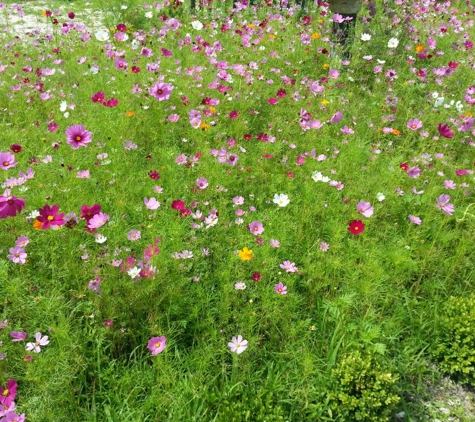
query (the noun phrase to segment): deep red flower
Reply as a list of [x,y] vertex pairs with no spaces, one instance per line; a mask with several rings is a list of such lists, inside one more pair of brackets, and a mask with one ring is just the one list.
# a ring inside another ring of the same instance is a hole
[[456,69],[458,67],[458,63],[456,62],[450,61],[448,64],[449,67],[453,69]]
[[238,116],[238,112],[235,110],[234,110],[230,112],[229,117],[232,119],[236,119]]
[[348,230],[353,234],[359,234],[363,231],[365,227],[364,223],[360,220],[354,220],[349,223]]
[[101,206],[98,204],[94,204],[94,205],[90,207],[85,204],[81,207],[81,214],[80,218],[82,218],[88,221],[97,214],[101,212]]
[[131,69],[133,73],[140,73],[141,70],[140,67],[134,66],[133,65]]
[[185,217],[191,214],[191,210],[187,208],[186,208],[182,210],[180,210],[180,215],[181,217]]
[[103,105],[110,108],[114,107],[118,105],[118,99],[114,98],[112,98],[108,100],[104,102],[103,101]]
[[403,170],[406,171],[410,168],[409,167],[407,163],[401,163],[399,167]]
[[158,180],[160,178],[160,174],[154,169],[155,170],[151,170],[148,174],[149,177],[153,180]]
[[174,200],[171,205],[171,208],[181,211],[185,209],[185,205],[184,201],[178,200]]
[[261,274],[258,272],[254,272],[251,277],[252,279],[253,280],[257,282],[261,280]]
[[127,28],[126,25],[121,23],[116,26],[116,29],[120,32],[126,32]]
[[16,144],[12,144],[10,147],[10,150],[14,153],[19,153],[23,150],[22,149],[21,145]]
[[75,14],[74,12],[70,12],[69,11],[68,16],[70,19],[74,19],[75,18]]
[[250,140],[252,139],[252,135],[248,134],[245,134],[244,137],[245,140]]

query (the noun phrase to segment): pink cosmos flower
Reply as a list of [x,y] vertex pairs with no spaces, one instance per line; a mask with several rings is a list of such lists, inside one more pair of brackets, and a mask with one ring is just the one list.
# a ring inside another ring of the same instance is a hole
[[450,128],[447,124],[443,124],[439,123],[438,126],[438,130],[440,135],[447,138],[451,138],[454,136],[453,132],[451,132]]
[[69,126],[66,130],[66,141],[73,149],[77,149],[82,146],[86,146],[86,144],[92,142],[92,136],[90,132],[86,130],[83,125],[75,125]]
[[79,178],[83,179],[87,179],[90,178],[90,171],[88,170],[82,170],[78,172],[76,177]]
[[422,122],[418,119],[410,119],[407,124],[407,126],[409,129],[414,131],[422,127]]
[[149,91],[150,95],[154,96],[158,101],[168,100],[174,87],[170,84],[168,84],[161,82],[156,82],[153,87],[149,88]]
[[9,411],[5,414],[5,418],[1,420],[3,421],[1,422],[25,422],[26,418],[25,414],[23,414],[19,415],[9,409]]
[[358,213],[363,215],[363,216],[368,218],[372,216],[374,212],[374,209],[369,202],[361,201],[357,204],[357,211]]
[[44,336],[39,332],[38,331],[35,335],[36,342],[32,343],[32,342],[27,343],[26,347],[25,347],[27,351],[33,351],[36,353],[40,353],[41,349],[40,345],[41,346],[44,346],[49,344],[49,340],[48,336]]
[[202,177],[203,178],[199,178],[196,182],[196,186],[200,189],[203,190],[207,188],[209,185],[207,179]]
[[280,268],[285,269],[287,273],[294,273],[298,271],[297,267],[296,267],[295,263],[292,263],[288,260],[287,260],[280,264]]
[[11,331],[10,334],[13,339],[12,338],[12,342],[18,342],[23,341],[25,340],[27,336],[27,332],[23,332]]
[[9,152],[0,152],[0,167],[4,170],[6,170],[15,166],[19,163],[15,161],[14,155]]
[[445,213],[446,215],[451,216],[455,209],[454,210],[454,205],[449,203],[449,202],[451,198],[449,195],[444,194],[439,196],[437,204],[437,207]]
[[152,352],[152,355],[156,355],[161,353],[166,347],[166,342],[167,340],[165,336],[162,336],[158,337],[152,337],[148,342],[147,348]]
[[13,196],[0,196],[0,218],[5,219],[10,216],[11,217],[15,217],[17,213],[21,212],[25,205],[25,200],[21,198],[17,198]]
[[172,208],[179,211],[183,211],[185,209],[185,205],[184,201],[180,200],[174,200],[171,205]]
[[247,349],[248,345],[248,341],[247,340],[243,340],[243,338],[240,334],[236,337],[232,336],[231,342],[228,343],[228,348],[229,346],[232,353],[236,352],[238,354],[240,354]]
[[145,198],[144,197],[144,202],[147,209],[151,210],[155,210],[159,208],[160,206],[160,202],[159,202],[153,197],[149,198],[151,199]]
[[329,244],[325,242],[321,242],[319,246],[319,249],[324,252],[328,251],[329,249]]
[[6,388],[3,388],[3,386],[0,386],[0,404],[4,406],[10,406],[11,404],[14,400],[16,396],[17,388],[17,381],[13,379],[11,379],[7,381]]
[[262,223],[258,221],[252,221],[248,226],[251,233],[255,235],[258,235],[264,232],[264,228]]
[[279,248],[280,246],[280,242],[276,239],[271,239],[269,243],[271,247],[275,248]]
[[454,180],[446,180],[445,179],[444,184],[445,189],[452,189],[452,190],[456,188],[456,184],[452,181]]
[[408,217],[411,223],[416,224],[414,225],[419,225],[423,222],[422,221],[419,217],[411,215],[408,216],[410,217]]
[[135,241],[140,240],[141,236],[141,232],[138,230],[130,230],[127,234],[127,239],[131,241]]
[[101,227],[108,221],[109,221],[110,217],[109,215],[102,212],[100,212],[96,214],[90,219],[88,221],[87,227],[90,229],[97,229]]
[[37,220],[42,223],[42,229],[47,229],[53,226],[61,226],[65,224],[65,220],[63,218],[65,214],[58,214],[59,206],[56,204],[51,207],[47,203],[44,207],[39,209],[40,216],[37,217]]
[[28,245],[29,241],[28,237],[24,236],[21,236],[17,238],[15,242],[16,246],[24,247]]
[[283,283],[279,283],[274,286],[274,291],[275,289],[276,293],[283,295],[287,294],[287,288]]
[[103,92],[96,92],[91,98],[92,102],[97,103],[102,103],[105,99],[105,93]]
[[24,249],[19,246],[14,246],[16,247],[8,249],[10,253],[11,254],[6,257],[14,263],[25,264],[26,262],[27,255]]
[[421,172],[420,168],[416,167],[412,167],[407,170],[407,175],[411,178],[417,178],[419,177]]

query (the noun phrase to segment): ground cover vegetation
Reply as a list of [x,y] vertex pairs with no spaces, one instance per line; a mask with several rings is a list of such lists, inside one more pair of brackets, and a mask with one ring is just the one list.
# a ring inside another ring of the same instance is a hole
[[[473,3],[422,1],[365,2],[356,25],[350,60],[344,60],[332,29],[343,17],[332,13],[323,1],[305,5],[208,1],[193,8],[173,0],[162,3],[75,2],[0,4],[3,28],[0,46],[0,231],[0,421],[362,421],[415,420],[474,420],[455,403],[441,409],[427,404],[426,382],[436,383],[442,374],[463,385],[475,383],[474,269],[474,108],[475,101]],[[33,15],[38,28],[17,30],[12,23]]]

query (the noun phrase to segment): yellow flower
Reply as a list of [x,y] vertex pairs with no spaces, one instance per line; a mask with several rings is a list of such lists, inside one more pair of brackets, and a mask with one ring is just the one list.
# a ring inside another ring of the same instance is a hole
[[248,249],[249,248],[245,247],[241,250],[240,250],[238,254],[240,259],[244,261],[249,260],[251,260],[253,257],[253,251]]
[[316,32],[312,34],[311,37],[313,39],[318,39],[320,38],[320,34]]
[[274,39],[277,37],[273,34],[269,34],[269,39]]
[[329,64],[327,63],[326,63],[323,65],[323,69],[326,70],[330,69],[329,68]]
[[204,122],[201,122],[199,127],[200,127],[201,130],[205,131],[209,130],[210,125]]
[[400,135],[401,133],[399,130],[395,129],[393,129],[392,134],[396,135]]
[[252,29],[253,28],[255,28],[255,24],[252,24],[252,23],[247,26]]
[[329,104],[329,100],[328,102],[325,98],[322,102],[321,100],[321,104],[325,106]]

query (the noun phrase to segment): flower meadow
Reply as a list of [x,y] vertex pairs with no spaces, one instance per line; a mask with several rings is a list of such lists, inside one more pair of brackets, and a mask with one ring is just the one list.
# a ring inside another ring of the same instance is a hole
[[[474,242],[475,93],[474,6],[470,1],[365,1],[357,19],[350,59],[343,58],[332,27],[343,18],[321,1],[303,5],[284,2],[197,2],[194,9],[187,3],[169,0],[162,3],[52,2],[42,11],[10,2],[0,4],[3,19],[0,61],[0,233],[0,421],[383,421],[430,417],[442,420],[473,420],[453,403],[441,412],[427,405],[427,382],[445,376],[474,385],[475,364],[456,365],[459,335],[451,337],[449,328],[471,316],[471,306],[452,306],[447,324],[448,306],[473,294]],[[8,21],[34,13],[43,27],[14,35]],[[90,10],[103,9],[103,23],[89,21]],[[469,334],[462,349],[475,347]]]

